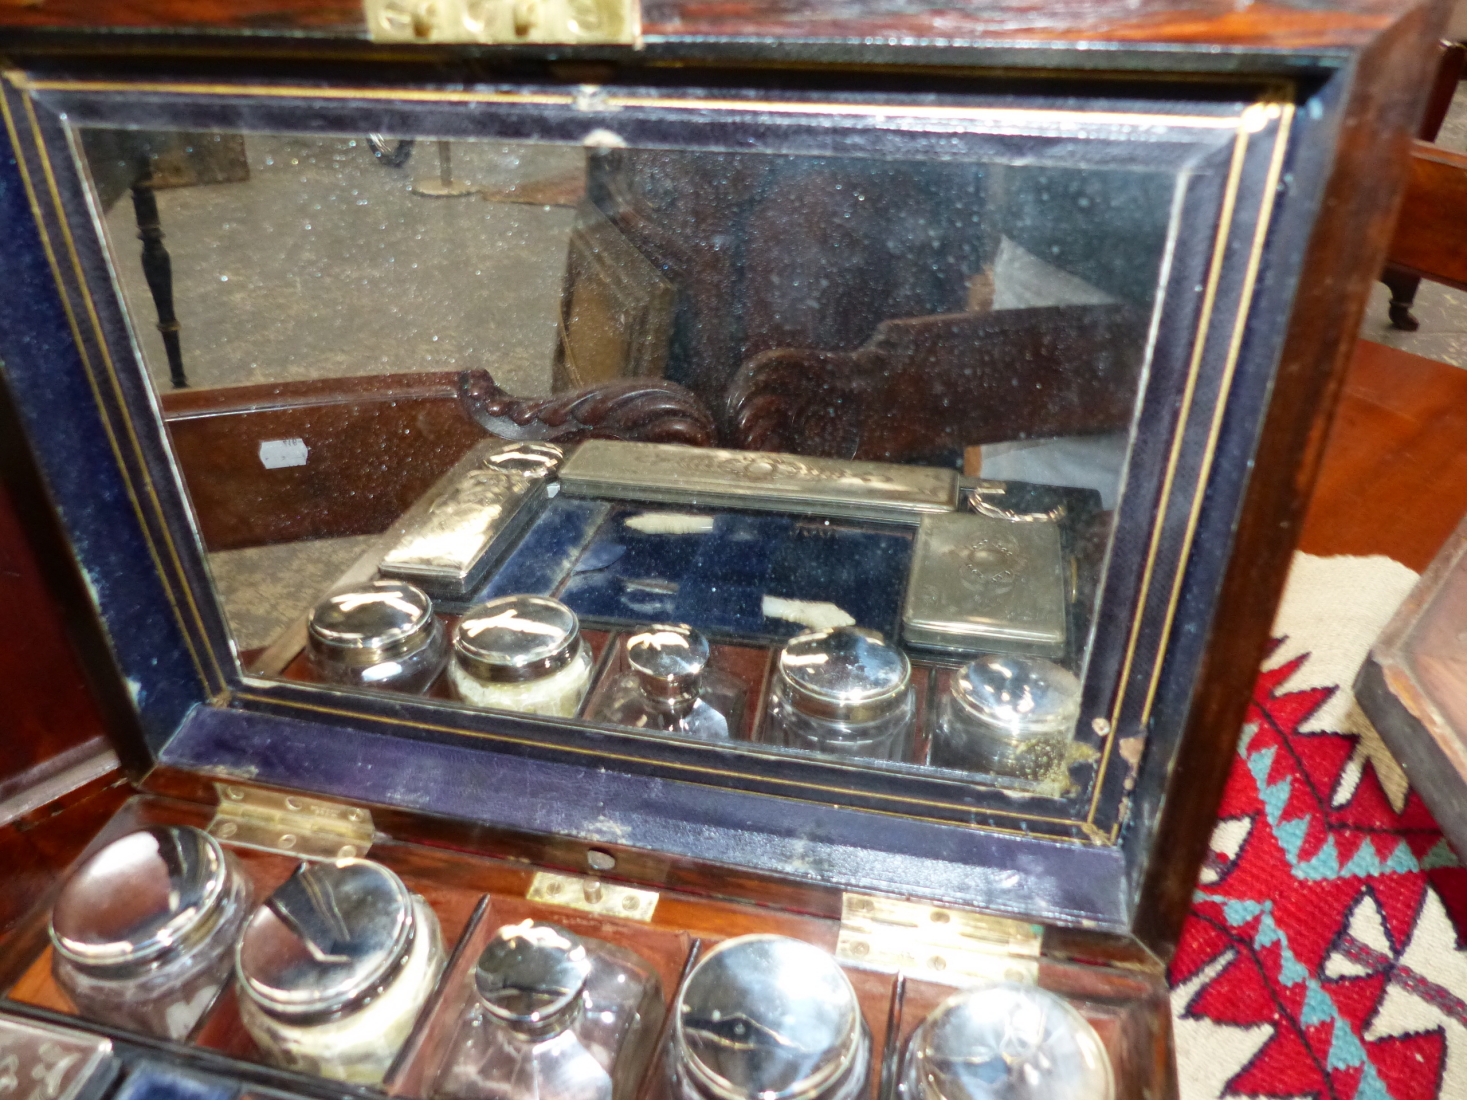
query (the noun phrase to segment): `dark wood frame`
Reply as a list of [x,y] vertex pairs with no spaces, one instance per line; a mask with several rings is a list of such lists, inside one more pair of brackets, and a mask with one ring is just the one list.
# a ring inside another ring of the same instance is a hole
[[[231,676],[207,656],[228,646],[215,615],[192,640],[158,609],[203,589],[197,558],[171,547],[167,515],[132,509],[129,486],[168,496],[172,476],[156,436],[135,456],[110,451],[103,420],[144,399],[138,392],[89,392],[106,347],[83,323],[70,330],[61,298],[84,303],[83,284],[106,285],[97,254],[63,247],[65,215],[41,203],[34,223],[15,166],[0,168],[0,219],[14,228],[4,271],[23,294],[0,305],[4,328],[29,340],[0,339],[21,415],[86,574],[103,594],[103,623],[124,678],[133,681],[143,742],[155,754],[171,738],[170,754],[146,779],[151,787],[210,801],[205,772],[243,750],[261,782],[317,789],[373,803],[405,831],[465,844],[512,838],[543,853],[547,836],[569,854],[620,834],[649,879],[692,864],[743,889],[761,881],[912,892],[1063,924],[1087,923],[1136,937],[1164,958],[1181,924],[1243,711],[1368,281],[1378,266],[1401,170],[1394,162],[1421,94],[1407,80],[1442,17],[1441,6],[1297,14],[1289,30],[1209,15],[1206,32],[1155,22],[1128,32],[1121,11],[1098,7],[1092,24],[1032,45],[1005,45],[973,15],[964,46],[870,48],[857,55],[834,38],[849,24],[790,7],[774,18],[746,8],[741,26],[761,38],[709,42],[697,33],[730,28],[695,9],[649,13],[650,48],[636,58],[624,51],[460,51],[432,56],[435,75],[582,83],[591,78],[670,85],[689,78],[664,62],[688,62],[707,85],[800,81],[836,89],[892,80],[869,66],[900,64],[904,81],[985,81],[1001,95],[1043,94],[1062,74],[1105,65],[1104,87],[1146,97],[1160,86],[1145,70],[1189,75],[1191,92],[1204,99],[1233,83],[1287,74],[1299,106],[1278,212],[1246,293],[1253,312],[1237,331],[1233,399],[1213,427],[1213,465],[1199,512],[1182,516],[1195,546],[1174,604],[1178,621],[1156,689],[1156,708],[1176,719],[1152,736],[1133,783],[1120,844],[1069,847],[934,822],[784,800],[772,824],[765,794],[688,787],[649,767],[610,774],[558,754],[512,749],[478,774],[505,798],[488,809],[466,784],[478,755],[450,738],[385,738],[394,706],[300,722],[265,701],[256,708],[197,704],[230,700]],[[307,58],[312,79],[358,82],[371,58],[371,81],[416,81],[414,51],[272,41],[252,62],[193,37],[166,4],[144,13],[161,30],[142,47],[120,52],[86,36],[12,34],[9,40],[41,80],[83,70],[125,79],[129,72],[219,81],[234,73],[290,80]],[[349,758],[352,750],[438,759],[461,782],[427,804],[372,785]],[[349,757],[305,776],[284,763],[281,748],[294,741],[302,753],[329,728]],[[1087,30],[1096,41],[1142,34],[1167,48],[1073,52],[1064,40]],[[12,129],[55,93],[5,87]],[[56,166],[22,141],[25,174],[43,180]],[[309,26],[350,22],[341,9],[295,9]],[[911,27],[910,20],[874,16],[867,31]],[[65,138],[44,116],[35,125],[54,142]],[[1021,889],[999,881],[1023,867]],[[719,860],[729,849],[741,853],[738,868]],[[47,10],[53,29],[70,17]],[[6,12],[13,27],[36,21]],[[229,26],[234,11],[211,16]]]

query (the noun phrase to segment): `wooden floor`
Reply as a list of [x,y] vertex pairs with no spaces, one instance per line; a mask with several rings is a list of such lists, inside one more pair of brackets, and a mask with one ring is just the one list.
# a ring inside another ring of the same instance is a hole
[[1340,403],[1299,548],[1315,555],[1386,555],[1422,572],[1467,511],[1467,370],[1366,341],[1361,341]]

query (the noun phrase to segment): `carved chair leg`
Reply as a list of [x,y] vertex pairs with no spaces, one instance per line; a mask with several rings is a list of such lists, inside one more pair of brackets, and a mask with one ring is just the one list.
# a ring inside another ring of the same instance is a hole
[[1391,290],[1391,298],[1389,306],[1389,317],[1391,325],[1395,328],[1404,331],[1418,331],[1419,322],[1410,311],[1421,280],[1419,276],[1408,274],[1397,269],[1388,267],[1379,278]]
[[186,388],[188,384],[181,357],[180,326],[174,311],[171,257],[162,242],[163,237],[156,200],[150,175],[145,173],[131,188],[139,238],[143,243],[141,263],[144,275],[158,314],[157,326],[163,339],[169,367],[171,382],[174,388]]

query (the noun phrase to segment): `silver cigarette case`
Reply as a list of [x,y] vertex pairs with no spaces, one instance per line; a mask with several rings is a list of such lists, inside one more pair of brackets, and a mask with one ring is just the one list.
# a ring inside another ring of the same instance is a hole
[[730,450],[591,439],[582,443],[563,463],[559,477],[566,491],[583,496],[780,511],[915,524],[925,515],[955,510],[958,478],[954,470],[873,462],[836,460],[767,452]]
[[493,564],[511,548],[518,536],[543,509],[564,452],[551,443],[489,439],[475,446],[394,527],[392,548],[383,556],[379,570],[386,577],[410,581],[437,599],[470,595]]
[[1052,521],[1020,522],[982,514],[958,512],[923,517],[915,543],[903,615],[904,640],[917,646],[968,651],[988,649],[1058,658],[1064,654],[1067,635],[1063,558],[1058,524]]

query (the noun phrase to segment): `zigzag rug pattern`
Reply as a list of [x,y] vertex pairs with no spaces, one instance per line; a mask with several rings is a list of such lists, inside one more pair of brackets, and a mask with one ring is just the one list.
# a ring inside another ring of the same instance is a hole
[[1285,688],[1304,679],[1307,652],[1260,674],[1219,813],[1211,857],[1200,878],[1192,912],[1170,971],[1183,1100],[1253,1097],[1334,1100],[1456,1100],[1467,1097],[1467,916],[1467,873],[1415,792],[1403,787],[1394,803],[1375,766],[1361,763],[1361,734],[1306,728],[1341,686]]

